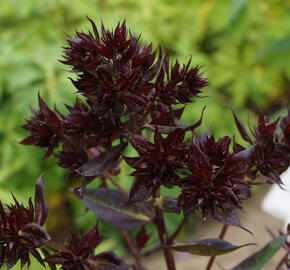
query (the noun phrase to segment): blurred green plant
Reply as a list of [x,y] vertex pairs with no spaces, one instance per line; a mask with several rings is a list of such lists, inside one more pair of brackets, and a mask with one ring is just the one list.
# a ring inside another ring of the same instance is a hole
[[[15,195],[26,200],[36,177],[45,171],[45,188],[48,192],[48,200],[53,214],[63,217],[56,223],[48,223],[51,231],[66,232],[66,226],[81,210],[76,204],[59,209],[63,201],[71,202],[76,199],[66,192],[65,172],[57,168],[53,157],[47,163],[40,164],[43,152],[33,147],[26,148],[16,143],[25,137],[20,127],[29,115],[28,106],[36,107],[38,91],[51,106],[54,102],[61,109],[61,99],[71,103],[74,98],[73,88],[67,77],[71,76],[57,60],[61,58],[62,48],[65,44],[66,33],[72,35],[74,29],[84,30],[88,25],[86,15],[97,21],[102,20],[106,26],[112,27],[125,18],[132,31],[138,33],[142,31],[141,39],[152,40],[153,44],[161,44],[162,48],[169,50],[172,55],[185,62],[192,56],[192,63],[202,65],[211,85],[207,89],[207,95],[214,97],[199,101],[186,110],[184,120],[190,122],[199,118],[201,109],[204,105],[208,105],[204,116],[203,127],[210,125],[212,130],[218,135],[235,134],[231,112],[223,104],[232,104],[244,121],[249,113],[253,119],[258,108],[271,108],[272,114],[279,110],[290,99],[290,69],[288,65],[290,58],[290,2],[279,0],[264,1],[260,0],[227,0],[223,1],[205,0],[188,1],[184,0],[87,0],[80,1],[50,0],[45,1],[27,0],[1,0],[0,5],[0,122],[0,145],[1,149],[0,164],[0,200],[8,203],[11,197],[9,193],[12,184]],[[94,215],[87,215],[77,220],[77,225],[88,229],[95,221]],[[120,178],[129,173],[125,165]],[[174,223],[169,217],[169,224]]]

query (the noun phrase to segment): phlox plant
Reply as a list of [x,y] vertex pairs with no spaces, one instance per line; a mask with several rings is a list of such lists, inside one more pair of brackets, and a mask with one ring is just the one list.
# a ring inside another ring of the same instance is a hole
[[[80,185],[71,189],[88,210],[94,212],[98,218],[121,230],[134,260],[133,264],[128,264],[111,251],[95,254],[95,249],[104,240],[98,230],[98,224],[82,235],[76,232],[64,243],[56,243],[43,228],[48,214],[48,209],[44,196],[41,177],[36,181],[35,202],[30,199],[26,208],[14,198],[14,204],[4,206],[0,202],[0,266],[6,264],[8,269],[20,261],[21,267],[30,265],[30,255],[34,256],[40,263],[54,269],[59,266],[65,270],[125,270],[129,269],[146,270],[141,258],[159,250],[163,252],[167,269],[176,270],[174,251],[181,251],[210,257],[205,270],[211,269],[216,256],[226,254],[248,245],[236,246],[223,240],[228,226],[236,226],[248,231],[240,222],[237,212],[242,209],[242,203],[250,198],[252,186],[259,183],[283,185],[280,176],[290,165],[290,112],[271,123],[261,111],[256,126],[248,132],[234,109],[230,107],[236,126],[246,146],[238,145],[229,135],[218,139],[208,130],[196,132],[203,120],[203,110],[198,121],[189,125],[182,122],[181,118],[186,105],[205,96],[202,90],[209,84],[200,67],[192,65],[191,59],[185,64],[169,61],[169,53],[164,53],[160,46],[154,51],[152,44],[142,44],[140,37],[129,31],[125,22],[118,24],[114,30],[107,30],[102,24],[100,32],[93,21],[89,19],[93,29],[87,33],[76,32],[75,36],[67,39],[68,45],[64,50],[62,64],[70,66],[70,71],[77,76],[71,80],[79,96],[72,106],[66,105],[67,113],[61,113],[55,106],[52,110],[39,95],[39,110],[31,109],[32,115],[22,127],[30,134],[20,142],[24,145],[35,145],[44,149],[43,161],[53,155],[58,159],[57,165],[69,171],[66,179],[79,178]],[[289,269],[290,239],[290,225],[288,231],[277,236],[265,247],[231,269],[261,269],[277,250],[283,247],[287,250],[275,269]],[[199,211],[203,219],[212,218],[224,224],[219,238],[181,242],[176,239],[191,215]],[[120,162],[126,162],[133,170],[131,187],[129,192],[121,186],[115,176],[120,174]],[[163,212],[170,212],[185,216],[174,232],[169,236]],[[146,230],[146,225],[151,223],[155,226],[159,241],[152,250],[145,249],[151,236]],[[161,186],[170,189],[177,186],[180,191],[177,197],[163,196]],[[138,153],[133,157],[125,156],[124,151],[130,145]],[[97,181],[99,188],[86,187],[93,181]],[[129,236],[129,230],[137,230],[135,238]],[[113,184],[115,188],[108,188]]]

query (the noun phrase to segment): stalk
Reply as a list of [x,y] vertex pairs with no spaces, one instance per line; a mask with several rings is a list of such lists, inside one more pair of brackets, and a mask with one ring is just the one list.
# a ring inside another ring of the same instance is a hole
[[[168,236],[167,231],[165,225],[163,213],[160,209],[157,208],[155,209],[156,213],[155,221],[154,223],[157,229],[160,241],[162,245],[165,245],[169,244],[168,241]],[[167,248],[163,248],[163,252],[167,267],[168,270],[176,270],[175,261],[174,256],[172,250],[171,250]]]
[[[220,236],[219,234],[219,239],[223,240],[224,237],[227,231],[228,227],[228,225],[226,224],[224,224],[221,231]],[[209,261],[206,267],[206,270],[210,270],[213,264],[216,257],[214,256],[212,256]]]
[[136,264],[138,268],[138,270],[144,270],[143,265],[142,267],[142,262],[141,257],[139,252],[137,252],[135,248],[133,243],[130,238],[127,231],[123,230],[122,229],[122,233],[130,250],[131,254],[134,258],[136,262]]

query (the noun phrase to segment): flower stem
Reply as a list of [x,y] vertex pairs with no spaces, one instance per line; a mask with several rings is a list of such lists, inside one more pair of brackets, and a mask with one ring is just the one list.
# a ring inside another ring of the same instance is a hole
[[[168,236],[167,231],[165,225],[163,213],[161,210],[156,207],[155,209],[156,213],[155,221],[154,223],[157,229],[160,241],[162,245],[168,245]],[[167,248],[163,248],[163,252],[167,266],[167,269],[170,270],[176,270],[175,262],[174,257],[173,251]]]
[[[228,225],[227,224],[223,224],[223,226],[221,232],[219,236],[220,237],[218,238],[222,240],[224,237],[227,231],[228,227]],[[212,256],[209,261],[206,267],[206,270],[210,270],[214,262],[215,258],[215,256]]]
[[171,244],[175,239],[181,231],[186,223],[186,221],[184,217],[182,220],[175,231],[174,232],[168,239],[168,244]]
[[133,244],[133,243],[130,238],[127,231],[123,230],[122,229],[122,233],[130,250],[131,254],[134,258],[136,262],[136,264],[138,268],[138,270],[144,270],[143,265],[142,267],[142,262],[141,257],[139,253],[140,252],[137,252]]
[[288,250],[284,256],[282,258],[276,267],[275,270],[280,270],[282,266],[285,262],[287,262],[290,252],[290,250]]

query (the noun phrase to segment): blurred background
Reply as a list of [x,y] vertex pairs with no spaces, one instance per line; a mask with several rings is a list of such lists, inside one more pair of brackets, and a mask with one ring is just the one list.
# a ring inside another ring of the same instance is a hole
[[[82,231],[94,225],[96,219],[92,213],[79,217],[83,207],[67,190],[70,185],[65,179],[66,171],[58,168],[53,157],[44,163],[41,160],[44,152],[35,147],[26,147],[18,144],[26,135],[21,126],[30,115],[29,106],[37,108],[37,95],[38,91],[50,106],[56,105],[59,109],[64,111],[63,103],[71,104],[75,98],[75,90],[68,78],[69,74],[58,60],[62,59],[62,47],[66,45],[65,39],[77,30],[86,32],[90,27],[85,15],[93,19],[98,26],[103,22],[107,28],[114,28],[118,22],[126,19],[128,27],[137,34],[142,33],[141,41],[152,42],[155,49],[160,43],[163,49],[170,52],[172,59],[178,58],[181,63],[187,62],[192,55],[192,65],[200,65],[211,83],[204,92],[210,98],[201,99],[187,107],[183,120],[189,124],[199,119],[202,106],[207,105],[201,130],[209,126],[217,137],[237,134],[232,115],[226,104],[232,105],[244,121],[255,122],[257,113],[262,108],[270,118],[287,112],[285,108],[290,99],[290,1],[280,0],[225,0],[221,1],[209,0],[68,0],[0,0],[0,173],[0,201],[7,203],[11,202],[11,191],[21,201],[26,202],[28,198],[34,194],[34,183],[40,174],[44,173],[44,185],[50,209],[50,214],[47,224],[48,231],[58,240],[63,240],[76,226]],[[114,249],[117,254],[124,255],[126,250],[122,240],[118,238],[117,231],[107,226],[106,230],[101,230],[107,239],[100,249]],[[125,164],[119,181],[128,189],[132,180],[127,175],[128,169]],[[180,217],[168,216],[169,230],[173,230]],[[197,225],[193,220],[183,237],[193,233]],[[31,269],[40,269],[38,265]]]

